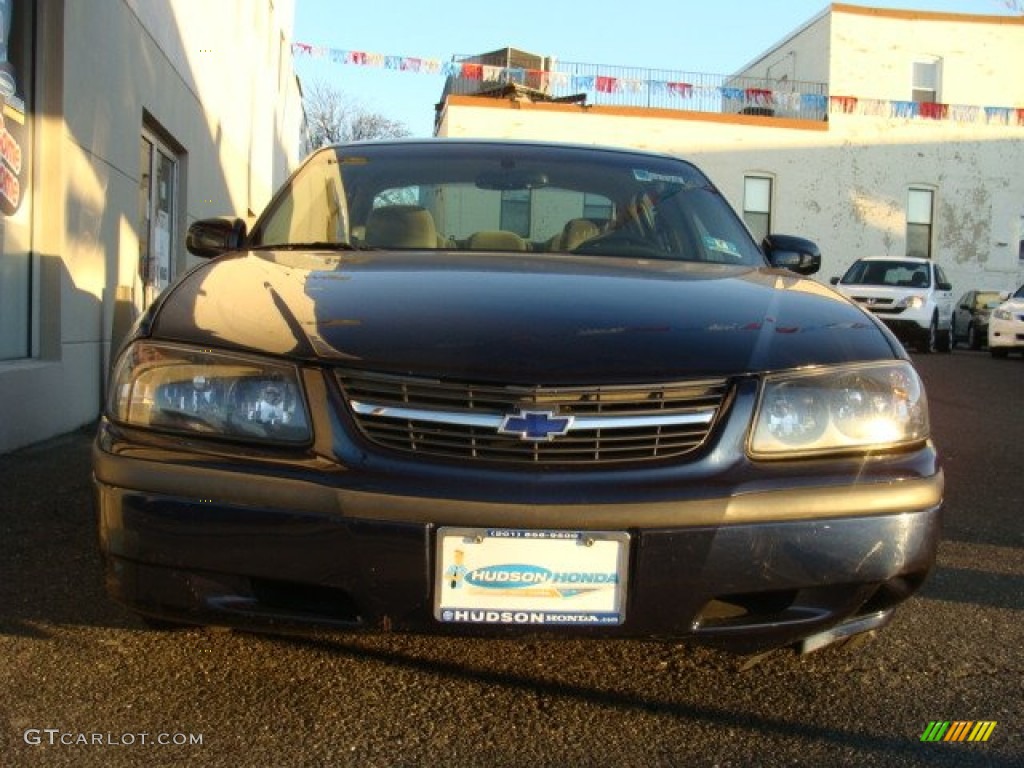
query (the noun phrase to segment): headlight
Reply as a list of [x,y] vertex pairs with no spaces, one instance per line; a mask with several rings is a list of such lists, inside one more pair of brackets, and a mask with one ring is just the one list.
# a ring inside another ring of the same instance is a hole
[[867,364],[817,371],[767,376],[764,382],[750,443],[750,454],[756,458],[780,458],[786,456],[885,448],[922,441],[930,435],[926,399],[923,387],[914,369],[907,362],[896,361],[880,364]]
[[918,309],[924,306],[924,298],[920,296],[908,296],[896,302],[895,306],[910,309]]
[[1010,311],[1003,309],[997,309],[993,311],[993,316],[999,320],[1008,321],[1012,319]]
[[112,419],[130,425],[182,433],[293,443],[307,442],[312,434],[295,367],[244,356],[212,352],[175,345],[137,342],[124,353],[113,373],[108,408]]

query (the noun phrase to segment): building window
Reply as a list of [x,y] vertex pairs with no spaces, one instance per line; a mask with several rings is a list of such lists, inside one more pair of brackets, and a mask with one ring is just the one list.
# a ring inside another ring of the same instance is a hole
[[613,208],[612,201],[608,198],[603,196],[585,192],[584,197],[583,217],[591,220],[596,223],[603,223],[608,222],[612,218]]
[[139,276],[144,289],[144,303],[147,307],[152,301],[169,283],[174,275],[174,235],[177,212],[178,184],[178,160],[175,152],[148,130],[143,132],[140,143],[139,226],[140,255],[139,260]]
[[934,192],[929,189],[919,189],[911,188],[908,194],[907,221],[907,256],[916,257],[931,258],[931,251],[933,223]]
[[33,152],[32,96],[34,88],[34,23],[35,3],[28,0],[0,0],[0,361],[27,358],[33,356],[33,301],[32,202],[31,188]]
[[771,209],[773,189],[773,181],[770,177],[758,176],[745,176],[744,181],[744,193],[743,218],[754,237],[759,243],[771,232]]
[[499,229],[513,232],[525,238],[530,238],[531,222],[531,199],[529,190],[507,190],[502,192]]
[[937,103],[939,99],[940,60],[935,59],[926,61],[917,61],[913,63],[912,100],[917,103]]

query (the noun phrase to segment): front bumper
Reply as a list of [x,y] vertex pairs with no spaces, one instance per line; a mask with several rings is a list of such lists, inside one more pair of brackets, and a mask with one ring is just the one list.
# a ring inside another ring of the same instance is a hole
[[1024,350],[1024,322],[1017,320],[1003,320],[992,316],[989,321],[988,338],[988,345],[992,349]]
[[905,317],[898,318],[880,313],[875,314],[900,340],[915,343],[919,342],[926,338],[929,331],[930,320],[917,320]]
[[[435,542],[439,525],[462,525],[577,530],[621,530],[630,534],[628,589],[623,623],[615,626],[529,629],[599,636],[687,636],[742,651],[787,645],[839,626],[871,628],[881,623],[892,607],[917,590],[934,561],[940,528],[942,473],[908,473],[906,459],[875,467],[864,484],[717,492],[674,499],[574,503],[565,499],[490,502],[389,493],[341,481],[314,482],[307,476],[177,464],[157,449],[119,455],[97,444],[95,466],[101,542],[111,595],[140,613],[174,621],[274,629],[324,627],[348,630],[499,633],[523,632],[516,626],[445,624],[434,619]],[[931,449],[911,464],[935,466]]]

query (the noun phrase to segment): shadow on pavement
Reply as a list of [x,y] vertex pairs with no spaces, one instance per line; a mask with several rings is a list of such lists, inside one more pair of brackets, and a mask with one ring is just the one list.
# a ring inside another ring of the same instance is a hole
[[90,447],[95,428],[89,427],[0,457],[0,634],[49,637],[48,625],[63,624],[126,627],[134,626],[132,617],[108,598],[103,587],[92,493]]

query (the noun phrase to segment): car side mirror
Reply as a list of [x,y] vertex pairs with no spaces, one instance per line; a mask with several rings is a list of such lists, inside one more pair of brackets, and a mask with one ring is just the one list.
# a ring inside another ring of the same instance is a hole
[[832,276],[829,281],[831,285],[838,285],[841,279],[841,278],[837,276]]
[[941,282],[937,284],[938,289],[944,291],[952,291],[952,284],[947,282]]
[[818,246],[813,242],[804,238],[794,236],[772,234],[763,239],[762,246],[770,264],[774,267],[786,269],[802,275],[810,275],[815,273],[820,269],[821,261],[821,255]]
[[227,217],[219,217],[199,220],[193,223],[188,230],[186,240],[186,249],[194,255],[205,258],[211,258],[226,252],[240,249],[243,245],[246,235],[246,224],[242,219]]

